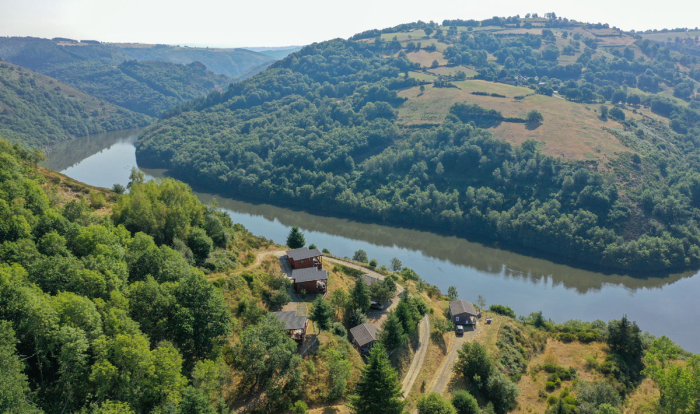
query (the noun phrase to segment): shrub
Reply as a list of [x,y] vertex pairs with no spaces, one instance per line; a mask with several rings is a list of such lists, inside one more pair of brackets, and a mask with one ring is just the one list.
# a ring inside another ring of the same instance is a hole
[[545,389],[549,392],[555,391],[556,387],[555,383],[551,381],[547,381],[546,384]]
[[298,401],[294,404],[292,412],[295,414],[306,414],[308,411],[308,407],[306,403],[302,401]]
[[369,262],[370,267],[374,268],[377,267],[378,263],[379,262],[375,259],[371,259]]
[[332,325],[331,329],[332,333],[338,336],[345,337],[347,337],[347,331],[345,327],[339,322],[334,322]]
[[563,342],[565,343],[569,343],[575,340],[576,340],[576,336],[573,335],[569,333],[561,333],[559,334],[558,335],[558,339]]
[[513,309],[507,306],[495,304],[489,307],[489,310],[495,313],[513,318],[516,318],[517,316],[513,310]]

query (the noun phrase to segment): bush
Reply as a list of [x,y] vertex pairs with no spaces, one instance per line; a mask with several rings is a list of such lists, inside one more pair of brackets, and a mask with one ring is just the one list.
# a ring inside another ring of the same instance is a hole
[[378,263],[379,262],[375,259],[371,259],[369,262],[370,267],[374,268],[377,267]]
[[495,313],[513,318],[517,318],[517,316],[513,310],[513,309],[507,306],[495,304],[489,307],[489,310]]
[[572,335],[574,334],[566,333],[561,333],[559,334],[558,335],[558,339],[563,342],[565,343],[569,343],[576,340],[576,336]]
[[555,383],[551,381],[547,381],[546,384],[545,389],[549,392],[555,391],[556,387]]
[[89,194],[89,198],[90,204],[93,209],[99,209],[103,207],[106,203],[106,199],[104,194],[100,192],[95,191],[91,191]]
[[308,411],[308,407],[306,403],[302,401],[298,401],[294,404],[292,412],[295,414],[306,414]]
[[367,254],[364,250],[360,249],[361,250],[356,251],[353,256],[353,260],[359,262],[363,263],[367,263],[368,259]]
[[335,335],[342,337],[347,337],[347,331],[345,327],[339,322],[334,322],[331,328],[331,332]]
[[475,397],[468,392],[463,390],[458,390],[453,394],[452,403],[456,410],[457,414],[479,414],[481,411],[479,407],[478,403]]
[[609,115],[613,118],[620,121],[625,120],[625,115],[623,111],[620,108],[616,107],[611,107],[609,111]]

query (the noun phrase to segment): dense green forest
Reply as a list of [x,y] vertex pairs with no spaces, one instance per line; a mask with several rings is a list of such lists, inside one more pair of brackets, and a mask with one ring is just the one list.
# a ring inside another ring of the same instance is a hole
[[[379,342],[363,362],[346,337],[348,328],[365,321],[371,292],[357,270],[339,265],[332,270],[355,282],[346,289],[336,286],[328,298],[316,297],[308,316],[318,327],[319,344],[303,356],[278,319],[267,312],[290,302],[288,281],[263,263],[261,268],[250,268],[258,251],[270,251],[271,242],[254,236],[218,209],[201,203],[186,184],[171,179],[144,182],[143,173],[133,170],[128,193],[92,188],[36,166],[35,155],[0,139],[0,364],[0,411],[10,413],[63,413],[106,414],[117,413],[230,414],[239,408],[253,413],[285,412],[306,413],[307,401],[318,407],[347,402],[356,413],[374,414],[378,409],[399,414],[406,407],[396,369],[396,355],[404,354],[417,334],[419,319],[427,314],[437,326],[430,336],[440,344],[453,328],[440,309],[458,293],[443,296],[437,288],[426,284],[411,270],[396,264],[396,274],[383,270],[388,277],[377,288],[395,289],[398,283],[406,290],[383,324]],[[547,371],[547,412],[618,413],[621,402],[634,393],[646,376],[661,390],[652,405],[664,414],[697,408],[700,362],[665,337],[656,339],[625,318],[610,323],[571,321],[557,325],[538,312],[517,320],[508,306],[492,305],[491,312],[508,316],[492,340],[497,353],[474,340],[464,343],[454,370],[465,390],[456,392],[451,402],[432,392],[413,401],[420,413],[448,412],[509,412],[518,404],[518,380],[528,372]],[[552,363],[529,368],[531,358],[542,352],[548,337],[565,343],[605,343],[609,348],[599,362],[597,354],[587,369],[600,378],[594,382],[579,381],[572,395],[566,387],[556,396],[562,382],[576,379],[576,369]],[[268,264],[279,267],[276,256]],[[391,359],[385,349],[397,351]]]
[[[234,196],[302,207],[313,211],[498,241],[606,268],[651,271],[700,267],[700,178],[697,147],[700,128],[700,102],[693,98],[699,72],[697,40],[661,43],[599,25],[589,25],[550,16],[546,18],[511,18],[480,22],[416,23],[360,34],[347,41],[338,39],[308,46],[252,78],[180,106],[145,131],[136,149],[139,162],[170,169],[175,175]],[[566,100],[596,113],[608,140],[627,148],[603,162],[569,159],[542,154],[540,143],[526,140],[517,146],[493,137],[490,129],[504,122],[526,122],[526,118],[508,118],[493,110],[456,101],[440,124],[406,124],[398,118],[407,101],[403,91],[429,88],[449,88],[454,79],[448,75],[432,83],[408,73],[423,70],[416,53],[435,53],[437,43],[448,65],[467,65],[478,79],[515,83],[530,89],[530,96],[516,96],[512,102],[523,102],[537,120],[523,124],[523,132],[546,123],[531,96]],[[522,26],[531,29],[511,35],[488,31]],[[604,48],[602,42],[622,37],[628,46]],[[558,59],[571,51],[576,61],[562,65]],[[583,29],[603,33],[597,38],[580,35]],[[559,51],[561,42],[572,48]]]
[[12,142],[20,143],[26,148],[35,148],[86,135],[145,126],[152,122],[149,117],[113,105],[88,95],[59,81],[9,63],[0,61],[0,134]]
[[46,39],[10,37],[12,38],[0,38],[0,58],[62,81],[88,94],[129,110],[156,117],[178,104],[193,98],[205,95],[211,91],[225,88],[232,81],[229,76],[212,74],[202,63],[193,62],[186,65],[166,62],[136,62],[119,48],[107,44],[95,43],[59,42]]

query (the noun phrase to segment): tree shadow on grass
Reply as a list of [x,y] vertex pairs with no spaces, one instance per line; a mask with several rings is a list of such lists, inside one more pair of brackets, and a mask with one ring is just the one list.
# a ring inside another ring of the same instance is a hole
[[526,123],[526,129],[529,130],[535,130],[539,128],[542,124],[541,122],[536,122],[538,123]]

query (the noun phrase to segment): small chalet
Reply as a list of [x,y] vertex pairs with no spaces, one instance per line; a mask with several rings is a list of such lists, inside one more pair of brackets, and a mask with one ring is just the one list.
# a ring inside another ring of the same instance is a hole
[[374,284],[383,282],[384,279],[378,276],[367,274],[362,274],[361,277],[364,283],[369,287]]
[[299,293],[303,290],[309,293],[325,293],[327,288],[328,273],[327,270],[320,270],[312,266],[311,268],[293,269],[291,276],[293,280],[295,292]]
[[306,334],[308,323],[308,318],[305,316],[297,316],[297,311],[280,311],[278,312],[273,312],[278,319],[283,322],[285,326],[284,328],[290,337],[300,344],[303,342]]
[[362,324],[350,329],[353,345],[363,354],[368,353],[372,349],[378,338],[378,329],[374,326],[367,323]]
[[287,258],[291,269],[315,268],[322,269],[322,254],[320,250],[316,249],[309,249],[305,247],[287,251]]
[[462,300],[457,300],[449,303],[449,307],[450,315],[452,320],[455,325],[475,325],[479,316],[480,318],[480,313],[477,313],[473,303]]

